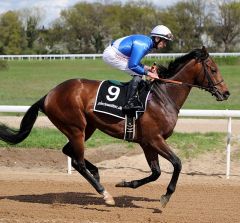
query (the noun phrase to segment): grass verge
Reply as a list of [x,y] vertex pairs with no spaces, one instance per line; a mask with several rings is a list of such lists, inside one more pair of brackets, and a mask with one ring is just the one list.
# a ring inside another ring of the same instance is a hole
[[[226,134],[212,132],[203,134],[201,133],[190,133],[186,134],[180,133],[175,133],[167,140],[171,147],[176,150],[178,154],[181,158],[185,158],[196,157],[203,153],[221,150],[225,149],[226,139]],[[65,145],[67,141],[66,137],[54,129],[46,128],[35,128],[27,139],[21,143],[15,146],[8,145],[5,143],[0,141],[0,148],[3,147],[10,148],[10,147],[33,148],[61,149]],[[95,148],[106,145],[113,144],[124,143],[127,148],[132,149],[134,144],[110,137],[107,135],[97,130],[92,137],[86,142],[86,148]]]

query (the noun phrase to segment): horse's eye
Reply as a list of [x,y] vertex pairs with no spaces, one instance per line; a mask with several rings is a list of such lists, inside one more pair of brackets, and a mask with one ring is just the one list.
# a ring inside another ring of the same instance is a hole
[[214,75],[217,71],[217,69],[213,67],[211,67],[211,71]]

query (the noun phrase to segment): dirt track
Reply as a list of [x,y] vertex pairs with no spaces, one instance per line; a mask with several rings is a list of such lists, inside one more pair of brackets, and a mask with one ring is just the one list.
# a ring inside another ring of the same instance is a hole
[[44,180],[42,174],[38,180],[36,174],[31,180],[27,176],[28,179],[1,181],[0,222],[79,222],[84,223],[95,222],[132,222],[180,222],[219,222],[217,223],[225,222],[239,222],[240,215],[239,210],[240,205],[239,192],[239,188],[240,184],[218,179],[212,180],[194,180],[194,183],[188,182],[180,181],[178,188],[171,201],[165,209],[160,209],[158,197],[163,193],[166,186],[166,180],[160,181],[136,190],[115,188],[113,183],[108,179],[102,180],[114,197],[117,204],[113,207],[106,206],[101,198],[86,183],[81,181],[78,177],[74,176],[64,178],[58,175],[49,176]]
[[[239,162],[232,161],[232,175],[229,180],[225,180],[225,167],[223,154],[203,156],[197,160],[184,161],[182,173],[175,193],[165,209],[160,207],[159,198],[165,191],[171,176],[171,166],[164,160],[160,160],[163,172],[159,180],[137,189],[130,189],[116,188],[115,184],[123,179],[130,180],[145,177],[150,173],[143,155],[137,147],[134,154],[111,159],[108,153],[109,160],[103,160],[97,163],[100,169],[101,180],[106,189],[115,197],[116,206],[112,207],[106,206],[103,200],[86,181],[75,172],[71,175],[66,175],[66,158],[58,151],[40,150],[30,150],[28,159],[32,157],[27,163],[20,154],[24,150],[17,150],[1,149],[0,154],[1,159],[0,184],[0,222],[17,222],[21,223],[32,222],[79,222],[84,223],[125,222],[165,222],[169,223],[194,222],[225,222],[239,222],[240,216],[240,181]],[[98,154],[107,154],[102,147],[102,151],[89,152],[85,155],[91,160]]]

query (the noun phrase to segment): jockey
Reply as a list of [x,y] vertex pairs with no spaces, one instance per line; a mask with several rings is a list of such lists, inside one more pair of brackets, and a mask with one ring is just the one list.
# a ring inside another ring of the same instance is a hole
[[103,59],[105,62],[118,69],[126,72],[130,74],[133,78],[130,82],[129,91],[127,97],[127,103],[123,107],[123,111],[127,112],[133,109],[138,110],[142,108],[142,106],[138,99],[137,91],[138,87],[143,75],[149,76],[154,79],[158,79],[158,76],[155,70],[152,70],[149,66],[141,64],[142,58],[147,54],[154,48],[158,49],[166,47],[167,42],[173,40],[173,36],[170,29],[163,25],[159,25],[154,27],[149,36],[142,35],[140,34],[132,35],[120,38],[114,41],[104,50],[103,55]]

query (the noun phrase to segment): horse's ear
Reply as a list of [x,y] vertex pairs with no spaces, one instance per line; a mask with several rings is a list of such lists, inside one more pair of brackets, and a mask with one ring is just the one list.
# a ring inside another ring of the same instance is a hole
[[202,46],[202,50],[206,55],[207,53],[207,48],[204,46]]
[[202,59],[206,59],[209,55],[207,51],[207,49],[204,45],[202,48]]

